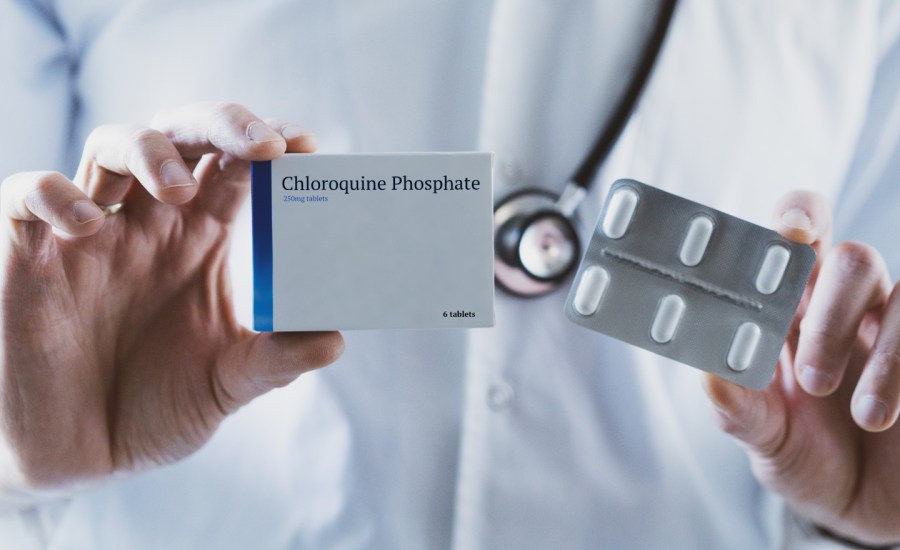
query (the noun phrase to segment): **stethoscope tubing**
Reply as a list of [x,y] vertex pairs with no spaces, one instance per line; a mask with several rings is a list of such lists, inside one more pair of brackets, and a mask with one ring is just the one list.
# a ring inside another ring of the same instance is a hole
[[[580,258],[581,247],[574,221],[578,207],[587,195],[601,167],[608,157],[634,111],[643,92],[646,88],[660,54],[673,18],[677,0],[662,0],[655,24],[639,57],[635,72],[613,110],[608,122],[602,126],[589,151],[577,168],[556,200],[548,200],[546,190],[528,189],[509,196],[495,206],[495,278],[500,288],[520,297],[539,296],[555,290],[573,271]],[[538,272],[528,267],[543,253],[547,254],[547,268]],[[545,238],[534,238],[535,224],[540,224],[549,230]],[[542,250],[528,249],[523,254],[523,246],[541,246]],[[568,254],[563,260],[558,259],[561,253]],[[522,260],[527,255],[529,262]]]

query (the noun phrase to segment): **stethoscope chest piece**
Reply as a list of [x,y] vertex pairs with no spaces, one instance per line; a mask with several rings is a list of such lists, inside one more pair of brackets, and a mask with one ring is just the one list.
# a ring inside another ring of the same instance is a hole
[[557,198],[550,192],[532,189],[513,194],[497,205],[494,215],[495,277],[501,288],[516,295],[526,297],[543,295],[554,290],[572,273],[580,258],[580,244],[570,216],[560,210]]

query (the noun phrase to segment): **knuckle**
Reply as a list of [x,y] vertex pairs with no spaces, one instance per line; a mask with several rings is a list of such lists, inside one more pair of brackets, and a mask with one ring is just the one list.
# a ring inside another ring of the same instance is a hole
[[94,128],[88,135],[85,141],[85,149],[90,151],[95,149],[99,141],[115,127],[111,125],[102,125]]
[[721,431],[729,435],[740,438],[744,434],[745,430],[744,426],[727,415],[721,412],[716,411],[715,414],[714,420]]
[[854,335],[850,332],[844,330],[837,324],[832,316],[827,316],[821,319],[807,316],[802,319],[800,323],[800,337],[803,343],[816,350],[822,350],[826,352],[836,352],[844,347],[848,346]]
[[138,127],[132,130],[129,141],[124,153],[125,164],[130,167],[138,166],[145,159],[167,142],[167,138],[159,131],[145,127]]
[[45,196],[53,192],[66,178],[59,172],[48,171],[46,172],[39,172],[35,174],[33,182],[33,189],[32,193],[39,196]]
[[99,128],[94,128],[88,135],[85,140],[82,152],[82,157],[91,157],[95,155],[99,148],[98,144],[100,139],[98,134]]
[[109,136],[121,135],[122,132],[126,132],[133,127],[128,125],[108,124],[95,127],[88,135],[85,141],[85,145],[84,150],[89,153],[95,153],[99,150],[104,147],[109,140]]
[[879,278],[884,265],[884,261],[879,253],[872,247],[866,244],[857,242],[846,242],[837,246],[833,252],[837,268],[845,276],[850,276],[858,279],[871,280]]
[[158,131],[147,127],[140,127],[133,130],[130,140],[132,146],[142,150],[153,147],[161,142],[159,140],[164,140],[165,136]]
[[219,413],[223,416],[227,416],[239,408],[241,404],[240,400],[227,387],[220,374],[214,368],[210,375],[210,389],[214,404]]
[[766,435],[753,443],[752,447],[762,456],[768,458],[776,458],[781,454],[784,447],[784,435],[779,432],[773,432]]
[[220,102],[213,105],[213,117],[218,118],[237,119],[245,116],[249,113],[246,108],[239,104],[231,102]]
[[163,125],[164,121],[168,119],[170,115],[170,110],[166,109],[159,110],[151,117],[149,126],[152,128],[159,128]]
[[896,370],[900,369],[900,346],[893,344],[882,344],[875,347],[871,352],[870,363],[880,370],[876,371],[885,376],[891,376]]
[[789,444],[786,432],[781,441],[772,440],[754,448],[760,460],[754,460],[751,465],[754,472],[761,479],[771,476],[773,471],[777,472],[789,479],[794,478],[808,468],[810,456],[809,449],[814,447],[808,444],[799,445]]

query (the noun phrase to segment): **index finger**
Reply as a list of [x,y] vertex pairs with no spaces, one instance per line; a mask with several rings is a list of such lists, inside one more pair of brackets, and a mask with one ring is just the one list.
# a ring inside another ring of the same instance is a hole
[[186,161],[196,161],[206,154],[216,152],[223,152],[243,160],[271,160],[280,156],[286,151],[287,144],[283,136],[246,108],[238,104],[218,102],[203,102],[161,111],[156,115],[150,126],[166,135]]

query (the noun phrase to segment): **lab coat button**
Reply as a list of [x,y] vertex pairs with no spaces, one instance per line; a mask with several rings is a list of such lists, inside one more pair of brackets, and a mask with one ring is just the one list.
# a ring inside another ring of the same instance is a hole
[[499,411],[507,408],[516,395],[512,387],[506,383],[499,383],[491,386],[487,394],[487,401],[489,408],[495,411]]

